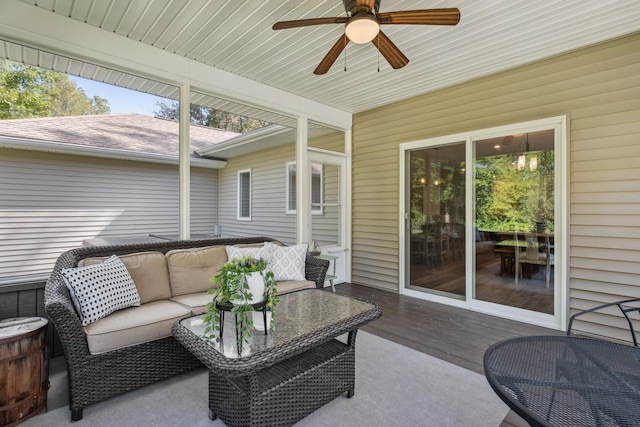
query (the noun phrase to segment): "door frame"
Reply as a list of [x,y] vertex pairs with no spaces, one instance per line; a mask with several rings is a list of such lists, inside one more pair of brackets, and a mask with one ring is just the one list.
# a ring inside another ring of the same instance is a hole
[[[321,247],[322,253],[338,257],[336,261],[331,261],[330,270],[328,273],[337,276],[333,283],[336,284],[347,282],[351,280],[351,264],[350,249],[351,245],[350,236],[350,197],[349,188],[351,188],[347,171],[349,155],[338,152],[309,147],[308,154],[309,170],[311,170],[311,163],[318,163],[331,165],[339,167],[339,186],[338,184],[340,210],[339,211],[339,217],[340,229],[338,233],[340,244]],[[311,230],[313,226],[313,215],[311,218]],[[327,205],[323,198],[323,206]]]
[[[557,116],[548,118],[471,131],[399,144],[399,216],[398,220],[399,264],[399,294],[439,303],[550,328],[562,330],[566,329],[568,306],[568,254],[567,250],[568,222],[568,161],[567,116]],[[464,299],[456,299],[440,295],[436,295],[407,288],[409,261],[409,248],[410,240],[407,232],[410,215],[407,182],[409,151],[465,142],[466,146],[466,165],[474,165],[474,141],[501,135],[519,132],[531,132],[546,129],[554,129],[555,145],[555,186],[554,191],[555,213],[555,249],[556,265],[554,271],[554,315],[549,315],[474,299],[475,259],[473,232],[475,202],[474,181],[474,173],[467,173],[465,177],[465,282],[466,286]]]

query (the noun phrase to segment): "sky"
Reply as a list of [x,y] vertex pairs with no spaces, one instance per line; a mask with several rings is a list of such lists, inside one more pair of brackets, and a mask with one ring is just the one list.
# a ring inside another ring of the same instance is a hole
[[149,116],[154,116],[154,111],[157,110],[156,104],[156,100],[166,100],[162,98],[140,92],[77,77],[68,75],[69,79],[77,84],[78,87],[82,88],[87,96],[91,98],[97,95],[108,100],[111,111],[111,114],[116,114],[137,113]]

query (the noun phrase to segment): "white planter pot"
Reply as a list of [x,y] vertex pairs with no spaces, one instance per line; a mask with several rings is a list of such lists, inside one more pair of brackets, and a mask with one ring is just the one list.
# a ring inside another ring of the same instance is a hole
[[[261,302],[264,298],[264,292],[265,288],[264,277],[258,272],[254,272],[250,273],[246,273],[244,277],[247,282],[249,286],[249,291],[252,295],[253,299],[246,301],[247,303],[252,304]],[[232,300],[232,303],[237,305],[245,303],[245,301],[239,300]]]
[[[265,327],[263,315],[263,311],[253,311],[252,314],[252,318],[255,329],[259,331],[264,331]],[[267,316],[266,321],[267,319],[266,328],[268,329],[271,323],[272,313],[271,311],[267,311]]]

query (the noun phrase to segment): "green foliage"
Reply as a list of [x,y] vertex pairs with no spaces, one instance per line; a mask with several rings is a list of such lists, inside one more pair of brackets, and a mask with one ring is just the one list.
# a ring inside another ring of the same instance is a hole
[[91,99],[64,74],[18,63],[4,59],[0,59],[0,119],[10,119],[98,114],[108,114],[110,110],[107,100],[97,96]]
[[275,325],[275,317],[272,310],[280,301],[277,295],[277,284],[272,271],[266,269],[268,261],[262,258],[256,259],[249,256],[241,256],[243,257],[230,259],[211,280],[216,286],[207,292],[213,295],[212,301],[206,305],[207,310],[204,317],[205,329],[205,338],[218,339],[220,335],[220,321],[221,317],[219,305],[227,305],[236,299],[244,302],[240,304],[234,303],[230,313],[237,314],[237,322],[236,326],[239,330],[238,339],[238,348],[242,348],[243,342],[248,342],[248,338],[252,336],[253,321],[249,315],[254,309],[249,302],[253,298],[247,281],[246,274],[255,272],[259,272],[264,279],[265,287],[263,298],[268,309],[272,311],[270,328],[273,332]]
[[[211,127],[239,133],[243,133],[266,126],[268,122],[263,121],[211,108],[190,104],[190,123],[193,124]],[[156,101],[158,110],[154,111],[155,116],[175,121],[179,121],[179,102],[175,101]]]
[[553,231],[554,207],[553,187],[554,189],[553,151],[528,152],[527,156],[536,156],[539,160],[539,166],[535,171],[531,171],[527,168],[520,170],[515,167],[512,156],[500,156],[479,158],[476,163],[475,179],[476,183],[476,225],[479,229],[503,232],[519,231],[528,232],[536,230],[537,225],[543,223],[546,231]]
[[[478,229],[499,232],[528,231],[545,231],[550,233],[554,231],[554,151],[528,151],[526,155],[528,160],[534,157],[538,159],[538,167],[531,170],[527,167],[520,171],[516,165],[517,156],[509,154],[478,158],[474,165],[475,224]],[[456,153],[452,156],[453,147],[449,147],[449,152],[446,156],[437,148],[417,151],[411,155],[410,166],[410,209],[412,230],[424,229],[426,224],[435,224],[446,223],[448,214],[450,223],[460,224],[464,217],[465,195],[464,187],[465,175],[464,153]]]

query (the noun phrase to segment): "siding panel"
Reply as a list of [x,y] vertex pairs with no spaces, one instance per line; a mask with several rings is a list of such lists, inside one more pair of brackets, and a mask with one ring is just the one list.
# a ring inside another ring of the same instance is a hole
[[[2,149],[0,155],[0,283],[10,283],[36,277],[47,277],[53,264],[61,252],[79,246],[87,239],[128,235],[144,236],[150,233],[177,233],[179,226],[179,179],[177,166],[101,159],[18,150]],[[211,233],[216,220],[216,189],[217,170],[193,168],[191,179],[191,232],[196,233]]]
[[[286,162],[295,161],[295,145],[293,143],[247,154],[229,159],[226,168],[219,170],[219,200],[218,213],[223,235],[232,237],[249,236],[265,236],[272,237],[289,245],[297,243],[295,214],[286,214]],[[240,221],[236,219],[237,193],[237,170],[252,169],[252,186],[251,221]],[[337,222],[336,208],[325,208],[323,215],[313,215],[312,219],[313,223],[314,237],[319,245],[335,241]],[[344,151],[344,133],[336,132],[309,141],[309,146],[340,152]],[[324,198],[326,203],[335,203],[335,193],[337,189],[337,178],[334,167],[325,168],[324,177]]]
[[[569,115],[569,206],[570,224],[568,240],[569,279],[561,285],[569,287],[571,312],[597,304],[640,295],[640,284],[637,279],[640,269],[640,222],[636,220],[640,209],[640,49],[640,34],[635,34],[576,51],[362,113],[354,116],[353,161],[353,282],[398,291],[398,208],[399,171],[398,148],[400,143],[564,114]],[[623,326],[609,314],[603,318],[589,318],[575,326],[585,331],[615,337],[626,336]],[[370,214],[372,205],[385,214],[376,218]],[[374,265],[379,266],[375,275],[370,274]],[[383,186],[391,191],[376,191]]]

